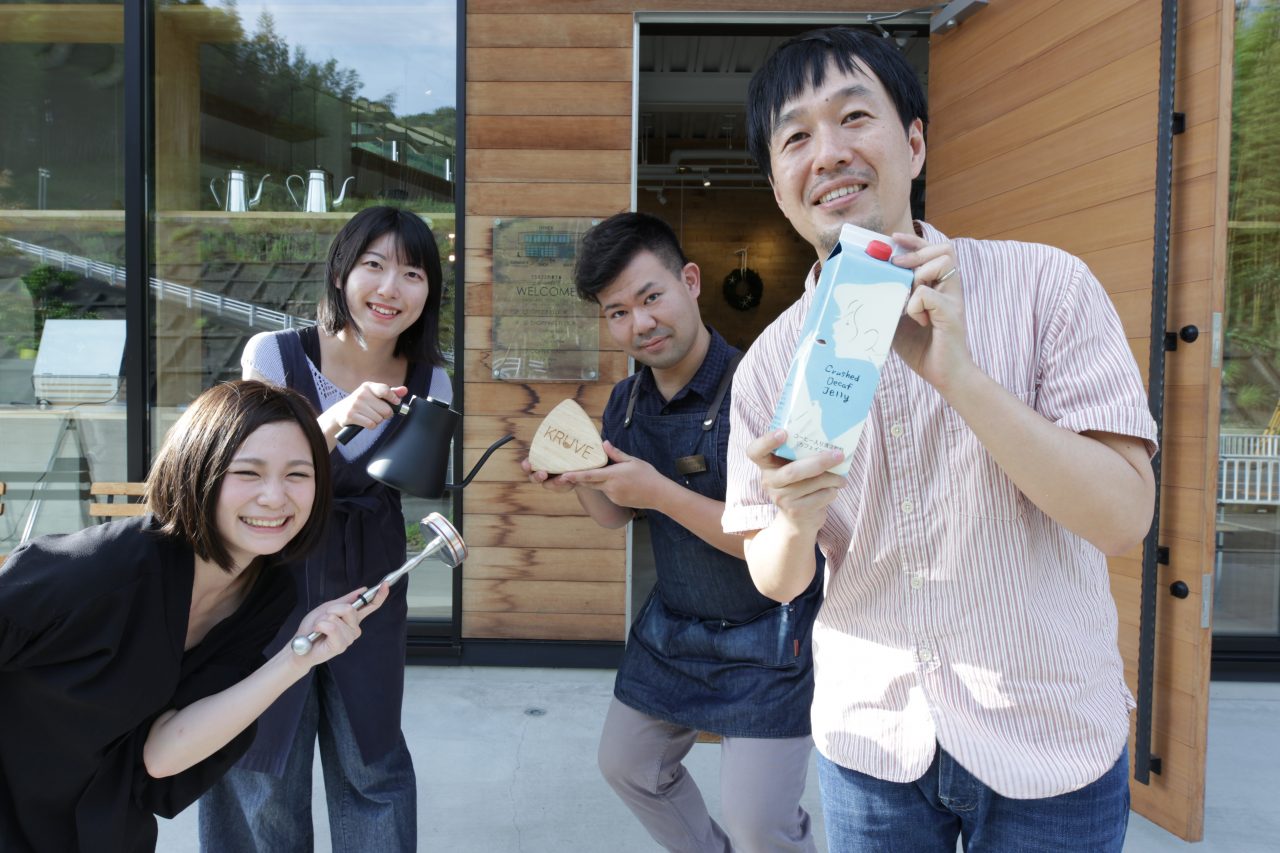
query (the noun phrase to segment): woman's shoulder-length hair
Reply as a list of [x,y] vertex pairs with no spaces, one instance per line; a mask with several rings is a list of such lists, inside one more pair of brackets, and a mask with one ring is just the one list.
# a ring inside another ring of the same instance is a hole
[[397,261],[424,269],[428,283],[428,295],[421,314],[413,324],[398,336],[394,353],[411,361],[440,366],[445,364],[439,341],[439,318],[443,294],[443,274],[439,250],[431,230],[417,213],[392,206],[376,206],[362,210],[351,218],[332,241],[327,257],[324,294],[317,304],[317,323],[326,333],[335,334],[350,325],[359,332],[347,305],[345,292],[340,288],[370,244],[386,234],[392,234],[400,256]]
[[311,511],[301,530],[281,551],[267,558],[267,562],[285,562],[299,559],[317,545],[331,508],[332,496],[328,447],[310,403],[296,391],[257,380],[234,380],[217,385],[198,396],[169,431],[146,480],[145,499],[162,532],[187,542],[198,556],[230,571],[234,564],[217,524],[218,497],[235,453],[252,433],[264,425],[281,422],[295,422],[302,430],[313,456],[315,493]]

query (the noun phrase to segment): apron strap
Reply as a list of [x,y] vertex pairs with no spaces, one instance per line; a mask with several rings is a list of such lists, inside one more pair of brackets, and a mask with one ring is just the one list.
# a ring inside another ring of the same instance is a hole
[[[737,352],[729,361],[720,383],[701,425],[704,432],[710,430],[714,425],[718,417],[720,407],[724,397],[732,383],[732,379],[737,367],[743,356],[743,352]],[[642,371],[650,368],[645,366],[635,376],[630,392],[623,425],[627,429],[632,421],[635,407],[638,396]]]
[[724,397],[729,389],[736,369],[743,356],[743,352],[737,352],[730,360],[714,397],[702,422],[702,428],[704,432],[709,430],[713,427],[718,416],[720,407]]

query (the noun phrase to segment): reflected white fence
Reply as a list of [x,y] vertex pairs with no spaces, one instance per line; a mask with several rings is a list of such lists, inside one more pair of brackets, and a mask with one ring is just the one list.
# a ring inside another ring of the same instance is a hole
[[1225,505],[1280,506],[1280,435],[1244,434],[1223,434],[1219,442],[1218,503]]
[[[260,306],[256,304],[153,277],[149,280],[151,292],[157,300],[175,301],[188,307],[197,307],[223,317],[235,320],[254,329],[274,330],[312,326],[315,321]],[[3,237],[6,243],[24,254],[37,258],[44,264],[79,273],[83,276],[105,282],[111,286],[124,288],[125,271],[123,267],[67,253],[8,237]]]

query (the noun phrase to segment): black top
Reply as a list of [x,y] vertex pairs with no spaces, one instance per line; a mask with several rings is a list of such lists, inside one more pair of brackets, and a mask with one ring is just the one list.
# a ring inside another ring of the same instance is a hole
[[0,569],[0,846],[3,851],[154,851],[156,835],[155,813],[170,818],[191,803],[226,771],[253,739],[252,725],[211,757],[176,776],[158,780],[146,775],[141,752],[153,720],[165,710],[184,707],[239,682],[265,661],[261,651],[294,605],[293,583],[287,573],[266,566],[238,611],[213,627],[199,644],[184,653],[194,575],[194,557],[186,543],[159,534],[153,515],[147,515],[35,540],[14,552]]

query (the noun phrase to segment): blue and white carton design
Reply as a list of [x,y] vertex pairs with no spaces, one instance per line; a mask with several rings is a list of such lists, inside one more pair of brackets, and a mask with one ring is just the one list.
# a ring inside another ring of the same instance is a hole
[[829,471],[842,475],[848,472],[851,457],[860,437],[913,280],[914,271],[896,266],[888,260],[897,251],[888,237],[851,224],[844,224],[838,244],[824,261],[812,302],[801,328],[801,337],[769,430],[786,429],[788,438],[775,454],[794,461],[835,448],[845,452],[845,459]]

